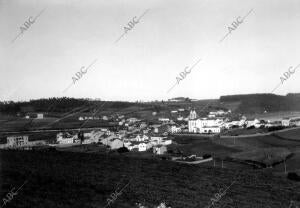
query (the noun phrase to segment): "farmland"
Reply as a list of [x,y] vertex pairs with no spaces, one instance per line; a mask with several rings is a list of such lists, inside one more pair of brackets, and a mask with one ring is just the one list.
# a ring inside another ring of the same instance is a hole
[[235,207],[281,207],[288,207],[291,200],[300,201],[300,185],[282,178],[271,177],[268,171],[255,170],[240,171],[202,166],[194,166],[165,161],[161,161],[121,156],[114,156],[107,154],[92,154],[61,152],[15,151],[0,151],[1,161],[1,196],[5,195],[13,186],[18,187],[27,180],[28,181],[8,206],[19,207],[104,207],[109,196],[119,187],[123,187],[129,182],[128,186],[118,198],[110,207],[134,207],[135,202],[140,202],[152,207],[164,201],[173,208],[192,207],[204,207],[210,204],[210,200],[220,189],[230,185],[235,180],[234,184],[219,203],[223,205]]
[[[241,151],[254,151],[253,156],[257,155],[262,153],[255,153],[255,151],[259,151],[263,152],[273,149],[274,154],[276,154],[277,148],[284,148],[292,153],[292,156],[286,160],[287,171],[291,171],[300,172],[299,153],[300,155],[300,141],[297,141],[298,135],[300,135],[300,128],[290,129],[286,131],[273,133],[273,134],[261,136],[259,135],[255,136],[255,135],[247,137],[238,137],[240,136],[232,137],[222,137],[221,139],[217,139],[213,140],[214,143],[228,147],[237,149]],[[280,164],[275,166],[273,170],[275,171],[282,172],[284,171],[284,167]],[[248,159],[251,159],[252,156],[249,155]]]

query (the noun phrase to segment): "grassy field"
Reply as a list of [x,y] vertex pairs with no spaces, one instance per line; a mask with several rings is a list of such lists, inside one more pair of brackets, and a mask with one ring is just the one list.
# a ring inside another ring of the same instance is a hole
[[[265,149],[270,149],[275,148],[273,152],[276,154],[276,148],[284,148],[292,153],[292,156],[286,160],[287,171],[300,171],[300,141],[294,140],[288,140],[291,139],[296,139],[300,133],[300,129],[292,129],[285,132],[275,133],[275,135],[259,136],[253,136],[245,138],[241,137],[232,138],[212,139],[213,142],[217,144],[232,148],[237,149],[244,152],[255,151],[261,152]],[[274,166],[273,172],[283,172],[284,170],[283,164],[279,164]],[[239,158],[243,160],[243,157]],[[279,136],[275,136],[278,134]]]
[[110,194],[128,185],[110,207],[115,208],[135,208],[135,203],[140,202],[152,208],[164,201],[173,208],[186,208],[203,207],[210,205],[212,197],[223,189],[234,183],[218,203],[227,207],[246,208],[288,208],[291,200],[300,201],[300,184],[277,177],[272,177],[268,171],[238,171],[216,167],[194,166],[167,161],[162,161],[119,156],[63,152],[14,151],[13,151],[0,151],[1,164],[0,169],[0,197],[4,197],[13,187],[17,188],[26,181],[28,181],[6,207],[41,207],[45,208],[52,207],[79,207],[105,207]]
[[209,154],[217,156],[220,156],[229,155],[236,152],[239,152],[239,150],[235,148],[229,147],[214,143],[208,138],[207,138],[200,136],[175,136],[174,140],[176,144],[171,147],[175,149],[177,148],[182,151],[183,151],[183,153],[188,155],[193,154],[198,154],[196,155],[201,156],[204,154]]
[[276,120],[280,120],[287,117],[290,118],[296,117],[300,117],[300,112],[298,111],[280,111],[278,112],[271,112],[260,114],[251,114],[247,115],[246,113],[247,118],[252,119],[256,118],[258,119],[274,121]]
[[269,132],[268,129],[264,128],[255,128],[251,129],[243,128],[235,128],[237,129],[233,129],[227,130],[228,131],[222,133],[222,135],[228,135],[232,136],[241,135],[247,135],[259,133],[265,133]]
[[300,128],[296,129],[292,129],[288,131],[283,132],[279,132],[275,134],[283,138],[287,139],[298,140],[300,141]]

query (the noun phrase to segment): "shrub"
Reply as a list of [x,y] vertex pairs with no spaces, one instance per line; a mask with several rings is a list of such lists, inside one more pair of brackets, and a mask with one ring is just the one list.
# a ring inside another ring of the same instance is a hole
[[213,156],[209,154],[204,154],[203,157],[203,159],[211,158]]
[[300,176],[298,176],[298,174],[294,172],[289,172],[287,176],[288,179],[296,181],[300,181]]
[[124,153],[129,152],[128,148],[124,147],[122,147],[116,150],[118,151],[116,152],[120,153]]

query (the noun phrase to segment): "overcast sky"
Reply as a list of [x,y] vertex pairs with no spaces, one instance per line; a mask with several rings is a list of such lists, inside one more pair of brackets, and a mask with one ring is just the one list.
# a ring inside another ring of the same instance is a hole
[[[291,66],[296,67],[300,62],[300,23],[300,0],[155,0],[18,0],[0,0],[0,99],[21,100],[66,96],[70,97],[99,98],[106,100],[158,100],[181,96],[199,99],[217,98],[221,95],[256,93],[270,93],[280,82],[280,77]],[[300,69],[276,89],[275,94],[285,94],[291,92],[300,92],[299,78],[300,74]],[[228,33],[228,28],[236,18],[244,16],[253,9],[243,22],[220,43],[220,39]],[[201,60],[186,77],[168,93],[167,92],[176,82],[176,77],[187,67],[192,67],[200,58]],[[139,22],[116,43],[115,42],[124,32],[124,27],[135,17],[140,16],[146,12]],[[30,17],[34,17],[41,13],[34,23],[12,43],[13,39],[21,32],[20,28]],[[72,77],[83,67],[87,67],[94,63],[83,76],[64,92],[72,82]]]

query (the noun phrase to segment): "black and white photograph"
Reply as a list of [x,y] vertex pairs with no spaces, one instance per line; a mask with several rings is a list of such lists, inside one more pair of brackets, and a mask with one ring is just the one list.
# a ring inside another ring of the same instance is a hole
[[300,0],[96,0],[0,0],[0,208],[300,208],[300,7]]

